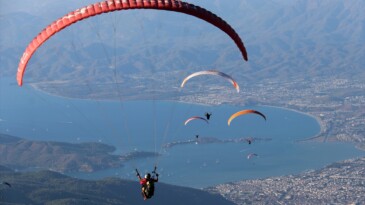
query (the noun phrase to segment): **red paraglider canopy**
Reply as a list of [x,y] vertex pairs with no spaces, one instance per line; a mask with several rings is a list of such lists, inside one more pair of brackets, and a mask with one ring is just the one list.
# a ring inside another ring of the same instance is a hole
[[56,33],[76,22],[93,16],[118,10],[139,9],[151,9],[173,11],[188,14],[206,21],[220,29],[230,36],[240,50],[243,57],[246,61],[248,60],[247,53],[241,38],[229,24],[218,16],[207,10],[189,3],[175,0],[110,0],[101,2],[86,6],[71,12],[55,21],[49,25],[38,34],[30,43],[25,50],[18,66],[17,81],[20,87],[23,83],[23,77],[27,64],[34,53],[43,43]]

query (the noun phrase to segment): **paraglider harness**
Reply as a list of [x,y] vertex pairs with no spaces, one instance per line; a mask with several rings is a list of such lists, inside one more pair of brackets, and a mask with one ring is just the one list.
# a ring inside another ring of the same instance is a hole
[[213,114],[211,113],[206,112],[205,115],[207,120],[209,120],[211,115]]
[[[151,177],[147,179],[148,178],[142,178],[140,174],[136,168],[135,172],[136,170],[136,174],[140,180],[142,187],[142,194],[144,198],[144,199],[148,199],[152,197],[154,194],[154,182],[157,182],[158,180],[158,176],[160,175],[156,172],[157,168],[155,165],[153,172],[152,170],[152,175]],[[156,176],[157,178],[155,178]]]

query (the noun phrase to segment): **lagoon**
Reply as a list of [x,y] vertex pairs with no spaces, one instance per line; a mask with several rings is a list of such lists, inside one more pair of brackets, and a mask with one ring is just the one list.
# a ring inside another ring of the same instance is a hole
[[[69,173],[69,175],[86,179],[95,179],[112,176],[136,180],[134,171],[137,167],[141,173],[152,171],[153,166],[157,164],[161,182],[185,186],[200,188],[233,181],[291,174],[295,174],[308,170],[320,168],[333,162],[363,155],[362,151],[356,150],[352,144],[338,143],[298,142],[298,140],[309,138],[317,135],[320,131],[319,123],[311,116],[291,110],[281,108],[265,106],[234,106],[228,105],[210,106],[163,101],[139,101],[121,102],[69,99],[49,95],[25,86],[21,88],[16,85],[14,79],[2,78],[0,86],[0,132],[32,140],[62,141],[75,143],[86,142],[99,142],[114,145],[117,149],[115,154],[120,154],[136,151],[151,151],[160,153],[160,157],[130,161],[120,168],[110,169],[92,173]],[[164,143],[194,139],[197,134],[199,138],[210,137],[221,139],[233,139],[247,137],[270,139],[266,141],[255,141],[250,145],[246,143],[232,143],[194,144],[180,145],[167,149],[163,148]],[[266,115],[267,121],[256,115],[248,115],[237,118],[228,127],[227,122],[230,115],[242,109],[253,109],[258,110]],[[185,126],[183,121],[192,116],[203,116],[205,112],[213,112],[209,123],[194,121]],[[259,156],[247,160],[248,153],[255,153]]]

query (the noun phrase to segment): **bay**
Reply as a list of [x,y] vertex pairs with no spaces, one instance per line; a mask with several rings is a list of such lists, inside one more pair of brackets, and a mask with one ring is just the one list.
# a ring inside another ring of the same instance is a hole
[[[136,101],[122,102],[70,99],[52,96],[33,89],[26,85],[21,88],[16,85],[13,79],[2,78],[0,90],[0,132],[32,140],[60,141],[73,143],[90,142],[99,142],[114,145],[117,149],[115,154],[123,154],[135,151],[147,151],[158,152],[161,156],[129,161],[121,168],[105,170],[91,173],[67,173],[72,176],[85,179],[97,179],[112,176],[136,180],[134,171],[137,167],[142,173],[152,171],[157,164],[161,182],[185,186],[200,188],[233,181],[299,173],[307,170],[320,168],[333,162],[363,155],[362,151],[356,150],[351,143],[338,143],[298,142],[300,140],[315,136],[320,132],[319,123],[311,116],[291,110],[281,108],[265,106],[235,106],[227,105],[211,106],[164,101]],[[251,144],[243,142],[239,143],[216,143],[206,144],[200,143],[182,144],[167,149],[162,146],[170,142],[195,140],[197,134],[201,140],[205,138],[228,139],[237,139],[250,137],[264,140],[256,140]],[[227,122],[230,115],[242,109],[254,109],[263,113],[268,117],[266,121],[256,115],[249,115],[238,117],[228,127]],[[184,126],[184,121],[191,116],[203,116],[205,112],[213,112],[209,123],[202,121],[193,121]],[[247,160],[249,153],[254,153],[258,156]]]

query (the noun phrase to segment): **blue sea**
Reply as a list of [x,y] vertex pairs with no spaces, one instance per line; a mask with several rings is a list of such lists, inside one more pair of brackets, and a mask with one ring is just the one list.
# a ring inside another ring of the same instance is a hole
[[[363,151],[355,149],[353,144],[347,143],[339,143],[299,142],[297,141],[315,136],[320,132],[319,123],[311,116],[291,110],[276,107],[264,106],[235,106],[227,105],[211,106],[164,101],[140,101],[118,102],[94,100],[82,100],[63,98],[49,95],[33,89],[26,85],[20,88],[16,84],[15,79],[1,78],[0,85],[0,132],[32,140],[60,141],[73,143],[90,142],[100,142],[115,146],[116,150],[115,154],[123,154],[135,151],[143,151],[158,152],[161,156],[130,161],[121,168],[111,169],[90,173],[68,173],[72,176],[87,179],[98,179],[110,176],[136,180],[134,171],[137,167],[142,173],[150,171],[157,165],[161,182],[190,187],[201,188],[234,181],[300,173],[304,171],[321,168],[333,162],[365,155]],[[239,143],[216,143],[208,144],[196,143],[175,146],[167,149],[162,147],[165,143],[195,139],[196,135],[201,139],[208,137],[220,139],[235,139],[249,137],[262,140],[256,140],[251,144],[243,142]],[[266,121],[258,115],[251,114],[238,117],[228,127],[227,122],[230,115],[242,109],[254,109],[263,113],[268,117]],[[203,116],[205,112],[211,112],[212,116],[208,122],[196,120],[184,125],[185,120],[193,116]],[[258,155],[248,160],[246,156],[253,152]]]

